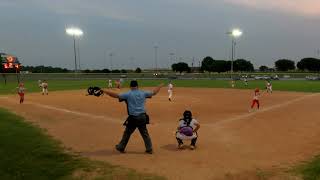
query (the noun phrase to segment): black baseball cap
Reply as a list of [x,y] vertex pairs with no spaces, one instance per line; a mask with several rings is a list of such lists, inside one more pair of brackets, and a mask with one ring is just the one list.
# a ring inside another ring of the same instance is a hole
[[130,83],[130,87],[138,87],[138,82],[136,80],[132,80]]

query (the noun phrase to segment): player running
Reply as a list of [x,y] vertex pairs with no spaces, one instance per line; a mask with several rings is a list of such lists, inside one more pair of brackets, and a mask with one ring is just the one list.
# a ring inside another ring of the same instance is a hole
[[23,83],[20,83],[18,87],[16,87],[18,94],[20,97],[20,103],[21,105],[24,101],[24,97],[26,88],[25,88]]
[[251,106],[251,111],[254,107],[256,103],[257,104],[257,108],[258,110],[260,106],[259,101],[260,92],[259,88],[256,88],[254,92],[254,95]]
[[168,97],[169,101],[172,101],[173,88],[173,84],[170,82],[169,81],[168,88],[168,94],[169,96]]

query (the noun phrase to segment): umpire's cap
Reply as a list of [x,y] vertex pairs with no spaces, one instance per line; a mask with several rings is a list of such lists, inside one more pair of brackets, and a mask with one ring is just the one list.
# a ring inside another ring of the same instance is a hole
[[138,87],[138,82],[136,80],[132,80],[130,83],[130,87]]

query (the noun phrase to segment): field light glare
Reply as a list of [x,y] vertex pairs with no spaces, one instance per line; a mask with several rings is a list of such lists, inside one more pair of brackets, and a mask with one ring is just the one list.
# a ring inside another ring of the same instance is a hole
[[77,36],[82,36],[83,35],[83,31],[81,29],[77,28],[68,28],[67,27],[66,32],[68,35]]
[[231,33],[232,36],[234,37],[238,37],[242,35],[242,31],[238,29],[233,29]]

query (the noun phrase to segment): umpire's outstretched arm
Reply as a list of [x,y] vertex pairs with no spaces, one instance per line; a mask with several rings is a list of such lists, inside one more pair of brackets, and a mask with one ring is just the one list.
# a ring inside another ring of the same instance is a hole
[[103,94],[104,93],[110,96],[111,97],[115,98],[119,98],[119,94],[108,90],[103,90]]
[[153,95],[156,95],[164,85],[164,83],[161,83],[160,85],[155,88],[152,92],[153,92]]
[[[103,92],[104,93],[110,96],[111,97],[115,98],[119,98],[119,94],[112,91],[106,90],[102,90]],[[164,85],[164,83],[161,84],[155,88],[152,92],[153,94],[152,93],[153,96],[157,94]],[[135,86],[134,88],[136,88]]]

